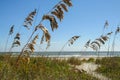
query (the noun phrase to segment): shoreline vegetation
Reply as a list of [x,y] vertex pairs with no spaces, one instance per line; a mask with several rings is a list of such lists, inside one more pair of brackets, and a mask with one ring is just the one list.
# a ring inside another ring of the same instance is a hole
[[15,66],[15,62],[17,58],[18,57],[11,57],[8,62],[6,62],[7,56],[3,55],[0,55],[0,76],[1,80],[82,80],[103,80],[101,79],[107,80],[105,79],[114,80],[119,80],[120,70],[120,57],[88,57],[90,58],[86,57],[87,58],[83,57],[84,58],[78,57],[61,58],[55,57],[31,57],[30,60],[31,58],[30,62],[25,60],[26,59],[21,59],[18,66]]
[[[75,55],[71,57],[70,52],[63,54],[64,48],[67,46],[72,46],[75,42],[77,40],[82,37],[80,35],[76,35],[71,37],[63,46],[58,53],[57,56],[46,54],[51,52],[46,52],[40,56],[39,54],[34,56],[34,54],[36,50],[36,46],[40,41],[40,44],[44,44],[45,45],[41,47],[46,47],[45,51],[46,50],[50,47],[51,39],[51,32],[55,31],[59,26],[59,24],[64,18],[64,13],[69,11],[68,9],[73,6],[72,1],[73,0],[60,0],[57,4],[53,6],[54,7],[40,17],[42,18],[41,19],[38,24],[35,24],[39,14],[39,8],[37,9],[32,10],[24,20],[23,25],[18,28],[18,32],[14,33],[14,25],[11,26],[5,45],[5,50],[3,50],[6,54],[4,54],[4,53],[0,55],[0,80],[119,80],[120,78],[120,52],[117,53],[119,54],[115,54],[116,48],[115,50],[117,35],[118,37],[118,33],[120,33],[120,26],[117,26],[116,30],[112,31],[106,32],[106,30],[109,25],[108,21],[105,22],[103,30],[102,35],[101,35],[94,39],[89,39],[85,44],[82,51],[87,51],[85,50],[90,49],[95,52],[93,53],[94,52],[89,53],[89,55],[85,55],[88,53],[83,53],[79,56],[74,54],[71,55]],[[21,35],[22,33],[22,27],[23,27],[27,30],[25,31],[30,31],[30,33],[27,37],[27,41],[23,44],[22,40],[23,36]],[[14,48],[18,48],[19,51],[19,46],[23,46],[20,52],[16,55],[12,52]],[[102,50],[102,46],[106,47],[106,50],[108,46],[108,49],[106,55],[101,54],[100,51]],[[10,47],[8,44],[10,38],[14,40],[13,41]],[[45,25],[47,24],[43,23],[47,21],[49,21],[49,25]],[[14,34],[15,34],[14,38],[10,37]],[[40,32],[44,33],[42,35],[38,35],[42,33]],[[9,46],[9,51],[7,47]],[[52,28],[48,28],[48,26],[50,27]],[[95,55],[91,55],[92,53]],[[69,55],[69,57],[65,55]]]

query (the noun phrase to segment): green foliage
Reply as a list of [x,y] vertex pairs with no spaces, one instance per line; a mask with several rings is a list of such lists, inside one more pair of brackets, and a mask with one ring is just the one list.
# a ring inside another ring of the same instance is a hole
[[72,65],[80,65],[81,63],[81,62],[78,58],[72,57],[68,59],[67,62]]
[[0,55],[0,61],[4,59],[4,56],[2,55]]
[[70,68],[69,64],[66,60],[62,60],[47,58],[42,57],[36,58],[31,58],[31,60],[29,64],[26,64],[26,62],[22,60],[20,61],[18,66],[16,66],[14,65],[16,60],[15,56],[14,58],[9,59],[9,63],[4,61],[0,61],[0,78],[3,80],[97,80],[97,79],[90,76],[83,72],[82,73],[76,72],[72,69]]
[[87,62],[87,60],[85,58],[81,60],[83,62]]
[[96,64],[100,64],[101,65],[96,71],[101,73],[110,78],[113,80],[119,80],[120,78],[120,58],[118,57],[110,57],[112,58],[108,58],[98,59],[96,60]]
[[88,62],[94,62],[96,60],[94,58],[90,58],[89,57]]

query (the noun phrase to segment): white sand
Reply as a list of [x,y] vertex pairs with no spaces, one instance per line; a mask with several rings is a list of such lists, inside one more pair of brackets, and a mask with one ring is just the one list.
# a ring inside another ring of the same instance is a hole
[[82,69],[88,73],[95,71],[97,68],[99,66],[93,63],[84,63],[78,66],[75,67],[80,70],[81,69]]
[[98,78],[100,80],[112,80],[104,76],[103,75],[96,72],[94,71],[101,65],[98,65],[94,63],[84,63],[82,64],[75,67],[75,68],[81,71],[83,70],[87,72],[87,74],[89,74],[93,76],[94,77]]
[[[48,58],[61,60],[67,60],[73,57],[49,57]],[[91,58],[95,59],[94,60],[98,59],[98,57],[75,57],[73,58],[77,58],[79,60],[84,60],[82,59],[89,60]],[[103,57],[99,57],[99,59],[105,58]]]

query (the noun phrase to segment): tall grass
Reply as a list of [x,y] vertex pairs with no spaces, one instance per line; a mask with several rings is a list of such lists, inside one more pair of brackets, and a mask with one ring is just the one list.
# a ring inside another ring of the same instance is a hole
[[[16,62],[16,57],[14,57],[10,59],[9,63],[7,63],[3,60],[2,59],[1,57],[0,60],[1,58],[0,65],[0,78],[3,80],[61,80],[59,79],[64,80],[97,80],[97,79],[89,75],[84,72],[76,72],[75,69],[73,69],[70,65],[69,67],[69,63],[76,61],[75,60],[71,59],[71,61],[67,60],[69,61],[63,60],[59,60],[54,58],[54,59],[42,57],[32,58],[31,56],[31,60],[29,64],[28,65],[25,61],[21,60],[20,59],[19,66],[17,68],[14,66],[15,60]],[[6,67],[3,66],[6,65]],[[75,62],[75,64],[76,63],[78,62]],[[3,69],[5,70],[2,70]]]
[[114,55],[115,43],[116,37],[119,32],[120,34],[120,27],[118,26],[114,34],[113,42],[112,45],[112,49]]
[[104,75],[112,79],[113,80],[119,80],[120,78],[120,58],[118,57],[106,57],[108,58],[98,59],[96,60],[96,64],[97,64],[101,65],[96,71],[103,74]]
[[9,31],[9,32],[6,42],[4,51],[6,52],[6,51],[8,44],[9,37],[13,34],[14,30],[14,25],[12,25]]
[[[27,42],[24,44],[21,44],[21,36],[20,32],[16,33],[16,35],[15,36],[9,52],[11,52],[12,48],[21,46],[22,45],[23,45],[23,47],[20,53],[17,58],[15,57],[10,58],[12,54],[11,54],[6,58],[4,56],[0,56],[0,78],[4,80],[12,80],[10,79],[17,80],[40,80],[38,79],[45,80],[82,80],[98,80],[95,78],[90,76],[83,72],[84,73],[77,72],[69,66],[69,64],[76,65],[80,65],[81,63],[81,61],[73,57],[67,60],[68,61],[62,60],[63,61],[60,60],[48,58],[41,57],[37,58],[33,58],[29,56],[33,53],[34,53],[35,49],[35,46],[39,37],[40,37],[40,45],[41,43],[42,45],[44,40],[47,44],[46,49],[50,47],[51,37],[51,35],[48,29],[44,26],[43,21],[49,20],[51,29],[53,31],[57,29],[59,25],[58,26],[58,21],[60,21],[61,22],[64,18],[64,12],[68,12],[68,7],[71,7],[72,5],[72,4],[71,0],[61,0],[49,11],[45,14],[42,17],[38,25],[34,26],[34,28],[28,38]],[[102,73],[111,78],[114,80],[119,80],[120,77],[117,75],[120,75],[119,70],[120,63],[115,61],[115,60],[118,61],[120,60],[117,58],[103,58],[102,60],[98,59],[96,60],[96,64],[101,64],[101,67],[98,68],[97,71]],[[108,21],[106,21],[104,25],[103,32],[101,36],[92,41],[91,40],[87,41],[87,42],[84,47],[88,48],[89,47],[94,50],[95,50],[99,58],[99,54],[98,51],[100,51],[101,47],[109,40],[108,47],[108,51],[109,53],[110,43],[111,34],[114,32],[110,32],[106,34],[105,33],[105,29],[109,26]],[[37,13],[37,9],[34,10],[28,14],[29,15],[25,18],[23,26],[28,30],[30,30],[33,25],[33,22],[35,17]],[[63,46],[60,51],[59,56],[61,52],[61,50],[62,52],[66,45],[72,46],[74,43],[80,36],[74,36],[68,40]],[[112,46],[112,50],[114,54],[115,47],[115,43],[117,34],[120,32],[120,27],[117,27],[116,32],[115,30]],[[5,47],[5,52],[7,47],[9,38],[13,33],[14,31],[14,24],[10,29]],[[43,33],[41,37],[39,35],[39,33],[37,33],[40,29]],[[88,60],[88,62],[91,62],[95,60],[91,58],[91,59]],[[3,60],[7,59],[7,61],[5,61]],[[117,65],[114,67],[112,66]],[[31,58],[31,62],[30,60]],[[112,61],[113,59],[113,63]]]
[[[25,56],[25,58],[29,56],[31,56],[29,55],[35,51],[36,40],[39,39],[35,37],[39,35],[37,34],[36,36],[36,31],[37,33],[39,29],[40,30],[44,33],[43,34],[41,38],[41,45],[43,42],[45,38],[45,42],[47,42],[47,47],[46,47],[47,49],[50,45],[51,36],[48,29],[43,25],[43,21],[49,20],[51,28],[52,32],[53,31],[58,28],[58,24],[57,20],[62,21],[64,17],[64,12],[68,12],[68,7],[72,7],[72,3],[71,0],[62,0],[58,2],[55,6],[45,14],[44,13],[38,25],[35,24],[36,26],[33,25],[34,20],[34,19],[36,15],[38,10],[36,9],[35,8],[32,12],[31,11],[25,19],[23,25],[26,29],[27,27],[27,30],[30,30],[32,26],[34,26],[34,28],[29,37],[28,38],[27,42],[25,44],[21,44],[21,39],[20,41],[21,37],[20,30],[17,31],[19,32],[17,32],[15,37],[14,38],[13,42],[10,48],[10,51],[13,49],[11,48],[18,47],[21,45],[23,45],[23,47],[16,61],[16,64],[18,64],[20,59],[23,57],[24,58]],[[9,33],[5,47],[5,51],[6,51],[8,40],[10,35],[12,35],[14,30],[13,31],[14,26],[15,25],[13,25],[10,30]],[[21,29],[20,27],[19,29]]]
[[63,46],[60,50],[59,54],[59,56],[61,52],[62,52],[66,45],[70,45],[69,46],[73,45],[73,43],[81,36],[74,36],[70,38]]
[[106,42],[107,40],[108,42],[109,36],[113,33],[108,33],[105,35],[103,35],[93,41],[91,41],[89,40],[85,45],[86,48],[90,47],[91,48],[96,51],[96,52],[98,55],[99,58],[99,54],[98,51],[100,50],[101,46],[105,44]]

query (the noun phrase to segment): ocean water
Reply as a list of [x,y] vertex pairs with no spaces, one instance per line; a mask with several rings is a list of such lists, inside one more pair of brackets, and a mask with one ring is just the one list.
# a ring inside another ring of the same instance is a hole
[[[77,51],[64,51],[62,52],[36,52],[32,54],[31,53],[31,57],[37,57],[41,56],[50,57],[110,57],[108,56],[115,57],[120,57],[120,51],[111,52],[113,51],[110,52],[106,51],[95,52],[93,51],[81,51],[83,52]],[[19,55],[19,52],[12,52],[13,55]],[[4,52],[0,52],[2,54],[4,54]]]

